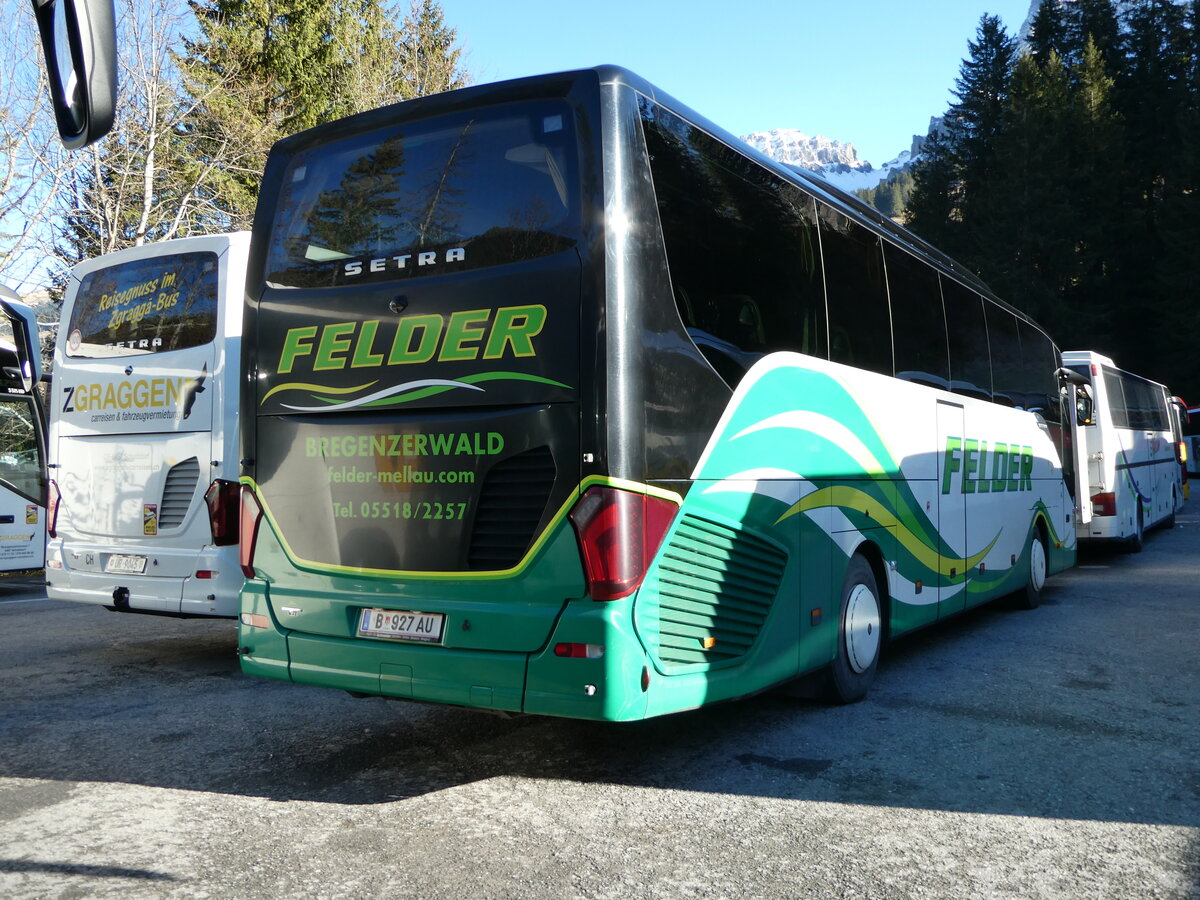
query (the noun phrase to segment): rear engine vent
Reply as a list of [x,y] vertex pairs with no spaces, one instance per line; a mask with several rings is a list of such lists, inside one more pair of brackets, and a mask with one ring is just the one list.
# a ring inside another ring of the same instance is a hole
[[779,589],[788,556],[779,548],[747,532],[688,516],[679,523],[668,546],[661,553],[658,575],[659,635],[658,657],[666,668],[726,661],[744,655],[755,642]]
[[177,464],[170,469],[166,477],[159,513],[159,530],[177,527],[183,523],[194,496],[199,478],[200,468],[197,458],[193,457]]
[[556,468],[550,449],[545,446],[529,450],[501,462],[490,470],[482,486],[469,551],[468,568],[472,570],[497,570],[510,568],[520,562],[536,536],[536,531],[555,482]]

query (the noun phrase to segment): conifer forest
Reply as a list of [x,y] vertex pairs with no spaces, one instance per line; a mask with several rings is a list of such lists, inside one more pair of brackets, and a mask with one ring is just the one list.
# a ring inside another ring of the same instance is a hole
[[1196,266],[1200,256],[1200,3],[1163,0],[1071,0],[1042,0],[1025,44],[1006,32],[996,17],[983,16],[963,63],[944,125],[926,141],[902,215],[905,225],[979,274],[998,295],[1037,320],[1063,349],[1092,349],[1109,356],[1122,368],[1162,382],[1193,405],[1200,403],[1200,303]]

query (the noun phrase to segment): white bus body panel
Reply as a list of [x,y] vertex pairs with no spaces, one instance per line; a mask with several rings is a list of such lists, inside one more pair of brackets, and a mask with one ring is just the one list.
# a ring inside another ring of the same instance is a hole
[[[235,546],[214,546],[204,495],[214,479],[238,480],[238,409],[242,304],[249,232],[181,239],[121,251],[76,266],[65,300],[55,353],[50,436],[51,474],[61,494],[55,536],[48,544],[48,597],[113,606],[118,589],[127,590],[129,610],[200,616],[236,617],[242,576]],[[218,258],[216,338],[209,344],[164,352],[96,358],[69,357],[64,348],[80,281],[93,271],[160,255],[212,251]]]

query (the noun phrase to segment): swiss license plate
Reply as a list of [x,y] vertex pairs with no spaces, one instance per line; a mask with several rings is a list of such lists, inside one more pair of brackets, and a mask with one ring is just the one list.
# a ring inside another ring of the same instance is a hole
[[141,574],[145,571],[147,560],[146,556],[128,555],[119,555],[115,554],[109,556],[105,564],[105,572],[109,573],[132,574]]
[[442,640],[444,621],[444,615],[409,611],[404,611],[377,609],[362,609],[358,629],[359,637],[438,643]]

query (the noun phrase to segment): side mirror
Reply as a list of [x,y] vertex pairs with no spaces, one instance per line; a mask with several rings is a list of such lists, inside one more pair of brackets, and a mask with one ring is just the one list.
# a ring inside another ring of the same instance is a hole
[[81,148],[103,137],[111,128],[114,120],[117,89],[116,78],[116,39],[113,0],[32,0],[46,63],[53,105],[62,144],[69,149]]
[[1083,385],[1076,386],[1076,417],[1078,425],[1083,426],[1094,424],[1094,404],[1087,386]]

